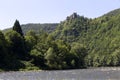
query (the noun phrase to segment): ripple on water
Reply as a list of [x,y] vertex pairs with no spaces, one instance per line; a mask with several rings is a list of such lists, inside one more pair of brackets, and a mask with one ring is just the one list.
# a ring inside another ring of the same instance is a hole
[[108,79],[116,80],[120,80],[120,70],[112,68],[101,68],[103,69],[99,68],[97,69],[89,69],[73,70],[69,70],[53,71],[41,71],[35,72],[37,71],[20,72],[6,72],[0,73],[0,80],[110,80]]

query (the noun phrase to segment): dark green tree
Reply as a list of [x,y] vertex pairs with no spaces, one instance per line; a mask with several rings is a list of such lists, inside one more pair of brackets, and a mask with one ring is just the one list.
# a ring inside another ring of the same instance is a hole
[[3,67],[4,69],[3,65],[4,67],[6,63],[5,62],[7,56],[7,52],[6,41],[4,36],[2,32],[0,30],[0,68],[2,68]]
[[33,47],[34,46],[37,44],[37,36],[35,32],[31,30],[27,32],[25,38],[26,48],[29,52]]
[[23,36],[23,34],[20,24],[18,20],[16,20],[13,27],[13,30],[17,32],[22,36]]
[[85,67],[84,64],[85,66],[84,59],[87,55],[87,51],[85,47],[81,44],[77,43],[73,43],[71,49],[71,51],[70,52],[76,56],[76,64],[77,62],[76,67],[81,68]]
[[16,57],[21,59],[22,57],[22,59],[25,58],[26,54],[25,56],[25,50],[24,39],[20,34],[15,31],[10,31],[8,32],[7,32],[5,36],[6,36],[6,38],[8,41],[10,45],[10,49],[9,50],[13,53],[14,57],[15,55]]

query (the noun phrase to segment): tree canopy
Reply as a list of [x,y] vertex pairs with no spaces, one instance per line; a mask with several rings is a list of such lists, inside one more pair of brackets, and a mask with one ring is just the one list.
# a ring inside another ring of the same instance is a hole
[[92,67],[97,67],[116,66],[120,66],[120,15],[120,11],[119,9],[114,11],[113,11],[98,18],[92,19],[87,18],[83,16],[79,16],[76,12],[66,18],[66,20],[62,21],[53,32],[50,33],[43,30],[39,30],[39,33],[35,33],[37,32],[33,30],[28,31],[25,35],[23,35],[21,27],[18,20],[16,20],[12,30],[9,31],[5,33],[0,32],[0,69],[5,70],[34,70],[43,69],[48,70],[57,69],[61,70],[62,69],[78,69]]

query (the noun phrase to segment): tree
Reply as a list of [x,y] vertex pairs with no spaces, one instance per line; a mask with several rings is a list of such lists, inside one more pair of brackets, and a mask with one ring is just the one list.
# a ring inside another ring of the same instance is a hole
[[26,47],[26,48],[29,52],[33,47],[34,46],[37,44],[37,38],[38,38],[35,32],[31,30],[27,32],[25,37]]
[[45,57],[46,61],[46,65],[51,69],[68,69],[69,67],[67,63],[69,51],[69,46],[67,46],[65,42],[64,45],[62,41],[59,41],[51,43],[51,45],[47,51],[46,52]]
[[7,49],[6,44],[7,44],[4,36],[2,32],[0,30],[0,68],[4,66],[5,66],[5,61],[7,54]]
[[20,24],[18,20],[16,20],[13,27],[13,30],[17,32],[22,36],[23,36],[23,34]]
[[25,48],[24,39],[20,34],[15,31],[10,31],[8,32],[7,32],[5,36],[6,36],[6,38],[8,41],[10,45],[9,48],[11,49],[8,49],[12,52],[10,53],[13,53],[13,55],[21,59],[22,57],[22,59],[26,56],[25,53]]
[[36,65],[34,66],[37,66],[41,68],[42,69],[44,69],[46,65],[45,64],[44,54],[37,49],[32,49],[30,53],[31,59],[32,59],[32,63]]
[[53,48],[50,47],[47,51],[46,54],[45,58],[47,61],[47,63],[46,64],[50,67],[48,68],[53,68],[51,69],[55,68],[56,69],[58,67],[55,59],[56,59],[56,53],[55,53]]
[[73,43],[71,48],[70,52],[76,56],[76,64],[77,62],[76,67],[81,68],[85,67],[85,60],[84,62],[86,55],[87,57],[87,52],[86,48],[82,45],[78,43]]

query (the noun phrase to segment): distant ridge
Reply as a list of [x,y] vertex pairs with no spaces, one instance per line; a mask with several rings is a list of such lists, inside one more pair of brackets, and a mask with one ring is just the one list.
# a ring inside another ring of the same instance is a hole
[[[27,31],[32,30],[33,30],[37,33],[39,33],[40,30],[42,30],[48,33],[50,33],[55,30],[58,25],[58,23],[46,23],[42,24],[38,23],[39,24],[32,23],[28,23],[30,24],[25,24],[21,25],[21,27],[23,31],[24,35]],[[11,29],[12,28],[9,28],[4,30],[2,31],[5,32]]]
[[120,14],[120,8],[113,10],[103,15],[104,16],[115,16]]

